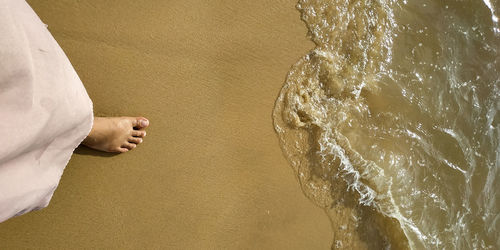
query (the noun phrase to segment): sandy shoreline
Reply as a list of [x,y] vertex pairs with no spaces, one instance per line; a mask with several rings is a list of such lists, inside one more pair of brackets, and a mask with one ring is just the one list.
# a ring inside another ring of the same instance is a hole
[[111,157],[80,148],[66,169],[49,208],[0,223],[0,243],[7,249],[38,247],[46,249],[75,248],[176,248],[329,249],[332,239],[330,222],[324,212],[304,197],[291,169],[282,155],[272,124],[271,114],[275,100],[291,65],[314,46],[306,37],[306,29],[294,7],[295,1],[208,2],[200,1],[180,1],[176,3],[149,0],[145,1],[90,1],[83,3],[72,1],[29,1],[66,52],[87,88],[97,115],[143,115],[151,119],[152,125],[144,144],[133,152]]

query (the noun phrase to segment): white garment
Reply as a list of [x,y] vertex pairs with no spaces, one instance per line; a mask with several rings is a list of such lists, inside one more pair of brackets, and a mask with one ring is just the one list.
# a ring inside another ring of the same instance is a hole
[[64,169],[74,150],[89,133],[93,123],[92,103],[79,78],[62,50],[30,6],[23,0],[0,0],[0,130],[2,134],[2,144],[0,148],[0,222],[25,213],[43,208],[47,206],[58,184]]

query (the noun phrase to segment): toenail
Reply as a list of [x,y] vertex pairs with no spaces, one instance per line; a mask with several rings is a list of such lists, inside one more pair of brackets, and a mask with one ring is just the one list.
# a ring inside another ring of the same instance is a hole
[[143,136],[146,136],[146,132],[145,131]]
[[140,125],[141,123],[142,128],[143,127],[149,126],[148,125],[149,122],[146,120],[141,120]]

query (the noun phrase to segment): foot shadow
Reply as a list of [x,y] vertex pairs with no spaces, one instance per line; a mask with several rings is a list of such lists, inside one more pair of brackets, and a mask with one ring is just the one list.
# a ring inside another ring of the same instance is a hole
[[74,152],[75,154],[84,155],[89,155],[101,157],[112,157],[117,155],[120,153],[113,153],[100,151],[92,149],[83,145],[79,145],[75,150]]

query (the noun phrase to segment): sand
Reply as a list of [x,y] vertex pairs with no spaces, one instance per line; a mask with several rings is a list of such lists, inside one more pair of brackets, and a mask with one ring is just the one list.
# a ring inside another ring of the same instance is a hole
[[292,64],[314,46],[306,37],[306,29],[294,7],[296,1],[165,1],[159,0],[69,1],[34,0],[29,2],[49,28],[69,57],[93,100],[96,114],[102,116],[143,115],[151,120],[151,125],[144,143],[132,152],[120,155],[100,153],[84,148],[78,149],[66,169],[49,207],[0,223],[0,249],[34,248],[51,249],[105,248],[110,249],[150,249],[169,248],[192,249],[329,249],[331,244],[331,226],[325,213],[309,201],[302,193],[292,170],[282,155],[272,124],[271,114],[275,99]]

